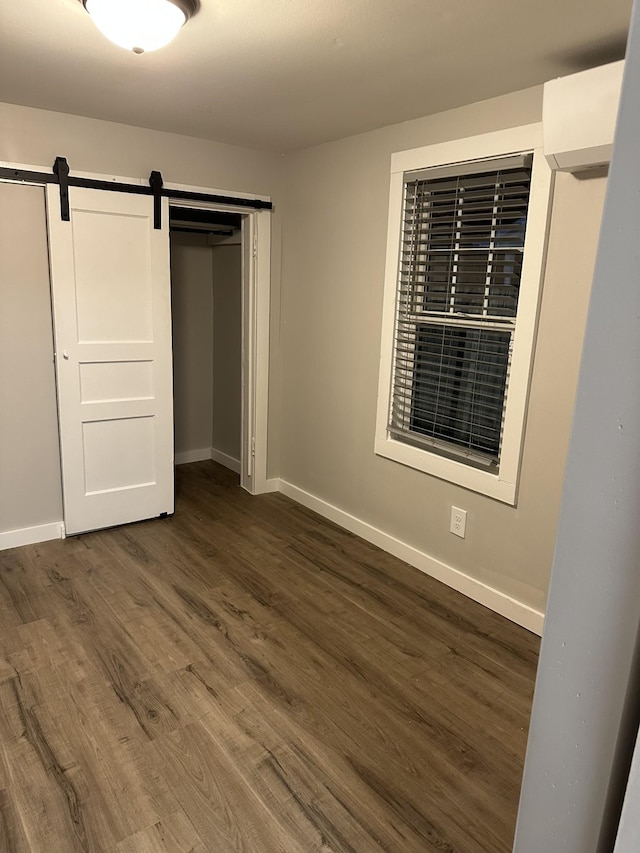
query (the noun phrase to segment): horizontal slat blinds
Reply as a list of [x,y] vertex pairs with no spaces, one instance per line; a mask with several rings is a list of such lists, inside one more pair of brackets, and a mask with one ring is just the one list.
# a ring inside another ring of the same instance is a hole
[[530,153],[508,155],[500,158],[492,158],[488,160],[477,160],[432,167],[420,170],[413,170],[405,173],[406,181],[413,181],[422,179],[431,181],[443,177],[451,177],[456,178],[468,175],[477,175],[486,170],[495,172],[505,169],[512,169],[518,167],[530,167],[534,156]]
[[515,326],[527,217],[532,158],[519,155],[492,163],[464,164],[455,175],[450,168],[406,174],[396,309],[394,380],[389,429],[395,437],[419,446],[427,446],[448,455],[463,456],[472,464],[495,465],[499,460],[504,410],[508,380],[511,343]]

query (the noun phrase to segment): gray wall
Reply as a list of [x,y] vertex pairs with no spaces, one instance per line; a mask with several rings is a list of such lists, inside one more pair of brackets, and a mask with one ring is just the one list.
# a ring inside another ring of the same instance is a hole
[[211,448],[213,396],[213,315],[212,250],[207,241],[207,236],[182,233],[171,233],[172,318],[174,385],[175,453]]
[[[640,15],[636,2],[629,39],[620,108],[587,325],[559,525],[547,615],[535,694],[515,847],[516,852],[562,851],[566,853],[610,853],[616,832],[616,820],[640,716],[640,655],[636,649],[640,619],[640,283],[640,160],[637,147],[640,130]],[[640,849],[637,835],[633,849]]]
[[[376,409],[387,220],[390,159],[392,152],[541,120],[541,90],[537,88],[313,148],[286,158],[282,299],[282,478],[443,562],[534,608],[544,610],[583,333],[605,186],[604,176],[584,180],[560,174],[556,186],[549,249],[517,508],[511,507],[380,457],[373,452]],[[450,505],[468,510],[467,538],[463,540],[449,534]]]
[[62,520],[62,505],[53,352],[51,310],[44,193],[42,188],[0,183],[0,533]]
[[218,245],[213,248],[213,350],[212,354],[213,374],[213,383],[211,447],[239,462],[241,453],[241,390],[242,292],[241,266],[242,253],[240,244]]

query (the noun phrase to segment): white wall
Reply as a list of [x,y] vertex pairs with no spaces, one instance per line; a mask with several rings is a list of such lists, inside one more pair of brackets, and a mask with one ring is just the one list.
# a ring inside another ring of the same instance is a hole
[[[393,152],[541,120],[541,89],[537,88],[312,148],[288,157],[284,211],[282,306],[282,403],[281,476],[284,480],[452,568],[534,609],[544,610],[555,535],[563,472],[605,185],[604,176],[579,179],[563,173],[557,180],[518,502],[513,508],[373,454],[388,204],[390,156]],[[451,504],[468,510],[467,537],[463,540],[449,534]]]
[[[42,188],[0,183],[0,547],[9,547],[21,541],[2,535],[8,531],[23,530],[59,522],[62,518],[62,504],[55,388],[44,192]],[[36,540],[50,534],[36,534]]]

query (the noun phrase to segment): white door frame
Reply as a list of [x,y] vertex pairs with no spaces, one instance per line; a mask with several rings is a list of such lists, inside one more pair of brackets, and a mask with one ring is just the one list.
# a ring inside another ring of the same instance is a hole
[[[243,242],[248,248],[248,263],[243,264],[243,366],[242,420],[243,424],[241,485],[253,495],[273,491],[273,480],[267,479],[268,419],[270,345],[271,270],[271,209],[252,209],[242,204],[242,200],[255,199],[269,202],[271,197],[260,194],[231,191],[208,186],[197,186],[167,182],[163,188],[239,199],[239,205],[193,201],[186,199],[169,199],[169,203],[177,206],[231,211],[245,215],[243,230]],[[81,171],[74,172],[74,177],[113,182],[149,186],[146,179]],[[1,167],[51,174],[51,166],[47,166],[0,161]],[[33,180],[33,185],[46,186],[41,182]]]
[[[238,213],[243,216],[242,225],[242,389],[241,486],[254,495],[274,490],[267,476],[268,397],[270,342],[271,230],[271,211],[267,209],[249,209],[242,205],[224,204],[177,199],[169,199],[170,207]],[[169,189],[212,194],[221,192],[207,188],[168,183],[163,186]],[[269,197],[232,193],[237,198],[256,198],[267,201]]]

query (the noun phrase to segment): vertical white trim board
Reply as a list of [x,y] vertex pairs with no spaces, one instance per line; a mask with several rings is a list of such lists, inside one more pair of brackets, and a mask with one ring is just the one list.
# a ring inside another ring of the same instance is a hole
[[540,636],[542,632],[544,621],[544,614],[496,589],[485,584],[442,562],[312,494],[284,480],[280,480],[279,491],[283,494],[407,563],[515,623]]
[[0,532],[0,550],[4,550],[8,549],[56,539],[64,538],[64,523],[60,521],[4,532]]

